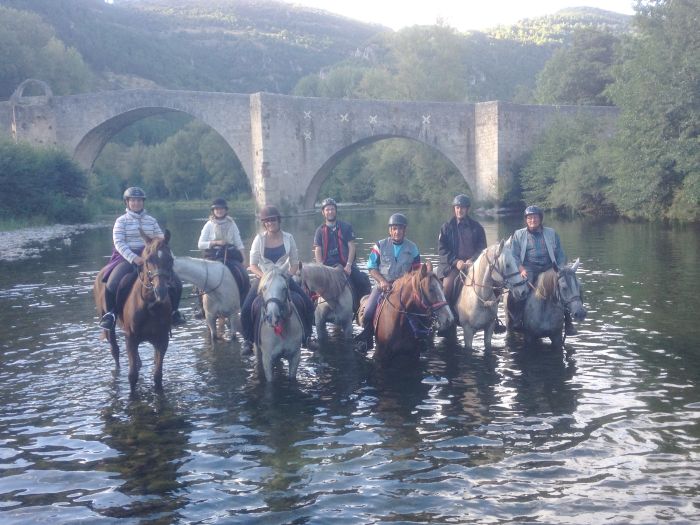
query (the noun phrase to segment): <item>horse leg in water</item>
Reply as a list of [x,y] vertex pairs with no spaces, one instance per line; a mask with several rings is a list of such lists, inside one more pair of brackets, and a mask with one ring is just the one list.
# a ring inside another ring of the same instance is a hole
[[115,362],[116,367],[119,368],[120,363],[119,360],[119,347],[116,334],[116,330],[113,326],[110,330],[105,330],[106,336],[109,342],[111,349],[112,356]]
[[129,371],[128,376],[130,384],[132,390],[135,389],[141,366],[141,361],[138,349],[139,345],[139,341],[133,336],[126,335],[126,349],[129,365]]
[[490,323],[484,328],[484,346],[486,350],[490,350],[492,347],[492,337],[496,322],[495,320]]
[[300,361],[301,356],[301,352],[297,351],[292,353],[288,359],[288,376],[290,380],[295,380],[296,378],[297,371]]
[[157,388],[162,388],[163,364],[168,345],[168,337],[165,338],[153,343],[154,351],[154,370],[153,375],[154,383]]

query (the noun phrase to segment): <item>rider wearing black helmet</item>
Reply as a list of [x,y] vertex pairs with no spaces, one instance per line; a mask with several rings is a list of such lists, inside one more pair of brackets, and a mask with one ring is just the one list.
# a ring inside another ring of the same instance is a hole
[[314,237],[314,254],[316,262],[328,266],[342,265],[351,284],[356,305],[361,297],[370,293],[371,287],[368,276],[357,267],[355,263],[356,249],[354,232],[352,226],[348,223],[337,219],[337,202],[331,198],[326,198],[321,203],[321,212],[325,220],[323,224],[316,229]]
[[[222,198],[215,198],[210,207],[211,212],[208,220],[202,228],[198,242],[198,248],[204,251],[204,259],[222,261],[229,269],[237,282],[242,303],[250,287],[250,281],[243,263],[244,259],[243,252],[244,248],[239,229],[235,221],[228,213],[228,206],[226,200]],[[199,297],[199,305],[194,314],[195,319],[204,319],[201,293]]]
[[442,225],[439,235],[438,244],[439,264],[437,274],[443,281],[443,287],[446,298],[450,305],[454,303],[454,285],[459,272],[468,268],[487,246],[485,232],[480,223],[469,217],[471,201],[467,195],[461,194],[452,199],[453,217]]
[[389,231],[389,237],[378,241],[373,247],[368,258],[367,267],[370,275],[376,281],[366,305],[363,320],[363,332],[356,337],[357,340],[365,343],[368,349],[373,347],[373,320],[380,294],[389,290],[393,282],[406,273],[419,267],[421,262],[420,253],[416,244],[404,237],[408,223],[406,216],[401,213],[394,213],[388,221]]
[[[117,292],[122,279],[134,271],[135,267],[141,266],[144,262],[140,255],[145,247],[145,242],[141,235],[141,231],[150,236],[163,238],[164,234],[155,218],[147,214],[144,208],[144,202],[147,196],[141,187],[128,187],[123,194],[123,199],[126,206],[125,214],[121,216],[116,220],[113,230],[113,239],[114,249],[108,266],[109,270],[105,272],[106,284],[105,302],[107,311],[99,322],[100,326],[108,330],[113,328],[115,324],[117,311]],[[170,295],[173,312],[172,323],[175,327],[186,322],[178,310],[182,289],[182,283],[175,273],[171,282]]]
[[[567,260],[558,235],[553,228],[543,226],[543,211],[539,206],[529,205],[524,212],[526,227],[515,231],[511,236],[510,243],[514,256],[518,262],[521,275],[534,285],[539,274],[551,268],[560,269],[566,264]],[[513,328],[522,329],[522,317],[524,301],[516,302],[510,301],[510,295],[507,304]],[[572,323],[570,315],[566,311],[565,316],[565,330],[567,335],[574,335],[578,333]]]

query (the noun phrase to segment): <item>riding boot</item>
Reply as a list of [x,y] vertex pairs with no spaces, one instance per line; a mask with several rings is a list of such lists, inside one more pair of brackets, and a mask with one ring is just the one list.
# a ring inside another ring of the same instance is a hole
[[106,312],[101,318],[99,322],[99,326],[107,330],[111,330],[115,327],[116,319],[115,313],[116,305],[116,295],[108,289],[105,289],[105,294]]
[[524,301],[518,302],[513,302],[510,311],[506,313],[510,316],[511,321],[510,326],[513,330],[520,331],[524,330],[524,325],[523,321],[524,313]]
[[[497,316],[493,332],[493,333],[498,334],[502,334],[506,332],[507,330],[505,326],[500,320]],[[522,321],[521,324],[522,326]]]
[[170,287],[168,291],[169,293],[172,306],[173,309],[171,322],[173,326],[179,326],[185,324],[186,322],[185,316],[181,314],[179,310],[179,306],[182,289],[182,283],[177,279],[172,282]]
[[252,355],[253,353],[253,343],[250,341],[244,339],[244,340],[241,344],[241,355],[245,356]]
[[366,320],[363,324],[363,331],[357,335],[353,338],[355,342],[362,345],[365,350],[371,350],[374,346],[374,329],[373,325],[372,320]]
[[577,330],[573,324],[570,312],[566,311],[565,312],[565,333],[568,337],[569,336],[577,335]]
[[196,307],[193,315],[194,319],[201,320],[205,319],[205,316],[203,304],[203,294],[197,289],[195,289],[197,293],[198,302],[198,306]]

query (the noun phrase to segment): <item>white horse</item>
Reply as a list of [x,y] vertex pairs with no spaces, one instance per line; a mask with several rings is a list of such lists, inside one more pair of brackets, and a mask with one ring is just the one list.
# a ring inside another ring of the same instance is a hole
[[326,323],[330,322],[342,328],[345,340],[351,340],[353,333],[353,294],[347,277],[341,266],[331,267],[316,263],[309,263],[301,265],[301,285],[320,296],[315,312],[315,325],[320,342],[328,338]]
[[540,274],[534,287],[534,292],[529,294],[526,300],[523,313],[523,326],[526,344],[532,343],[536,338],[549,337],[553,347],[562,348],[565,340],[564,326],[565,322],[565,311],[569,312],[575,320],[579,321],[585,319],[587,313],[582,301],[580,286],[576,273],[579,266],[579,258],[573,263],[557,270],[551,269]]
[[228,324],[231,330],[231,339],[235,337],[234,331],[241,333],[240,316],[240,298],[238,286],[235,279],[228,268],[222,262],[186,257],[176,257],[174,263],[174,271],[185,281],[192,283],[204,293],[203,306],[206,318],[206,322],[210,332],[212,340],[218,339],[217,326],[217,320],[221,318]]
[[457,322],[463,328],[465,348],[472,348],[474,333],[479,330],[484,330],[484,345],[486,349],[491,348],[492,336],[496,322],[498,307],[503,289],[507,288],[516,300],[522,298],[527,291],[527,280],[520,275],[517,263],[510,249],[502,239],[499,244],[494,244],[484,249],[466,273],[461,273],[460,277],[464,283],[456,302]]
[[258,293],[262,298],[261,320],[255,344],[256,356],[259,366],[261,363],[267,382],[272,381],[273,367],[275,361],[284,357],[288,362],[288,378],[295,379],[300,360],[303,335],[303,324],[299,313],[293,303],[289,292],[287,271],[275,265],[264,273],[258,288]]

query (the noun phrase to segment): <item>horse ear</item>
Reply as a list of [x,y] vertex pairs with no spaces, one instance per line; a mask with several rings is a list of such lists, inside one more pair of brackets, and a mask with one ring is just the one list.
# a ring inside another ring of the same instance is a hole
[[164,240],[166,244],[168,244],[171,238],[171,234],[170,230],[166,228],[164,231]]
[[427,272],[432,274],[433,270],[432,262],[428,260],[425,264]]
[[426,276],[427,274],[427,265],[430,263],[422,263],[420,267],[420,277],[422,278]]
[[146,243],[147,244],[151,244],[149,243],[153,240],[152,239],[149,235],[147,235],[143,229],[139,227],[139,233]]
[[301,260],[300,260],[298,264],[298,271],[300,275],[302,270],[303,264]]
[[289,258],[286,254],[284,257],[284,262],[280,264],[276,264],[281,270],[285,272],[289,272],[291,265]]
[[503,239],[501,239],[499,243],[498,250],[498,254],[501,254],[505,245],[505,240]]
[[575,273],[577,270],[579,266],[580,260],[580,258],[577,258],[573,264],[572,267],[572,271]]

